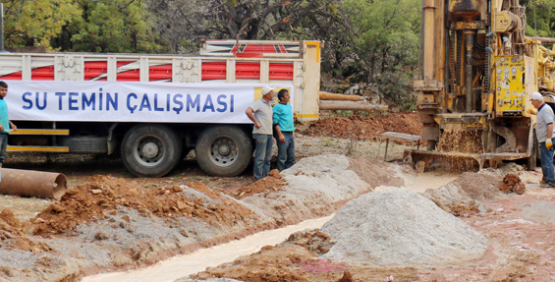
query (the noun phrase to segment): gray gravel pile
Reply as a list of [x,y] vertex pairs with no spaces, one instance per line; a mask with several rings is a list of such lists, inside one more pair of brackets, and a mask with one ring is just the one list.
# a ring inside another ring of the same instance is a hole
[[445,265],[480,257],[489,245],[486,238],[459,219],[437,207],[433,202],[417,193],[404,189],[397,189],[365,194],[356,199],[349,202],[337,213],[335,217],[323,226],[321,231],[329,235],[336,243],[324,257],[328,259],[366,266],[391,267],[428,267]]
[[362,180],[354,171],[347,169],[350,163],[348,158],[342,155],[329,154],[302,159],[291,168],[281,172],[288,184],[282,190],[265,194],[256,194],[242,199],[245,204],[249,204],[263,209],[264,214],[287,223],[294,223],[314,217],[328,215],[336,210],[334,203],[351,199],[362,193],[370,191],[370,185]]

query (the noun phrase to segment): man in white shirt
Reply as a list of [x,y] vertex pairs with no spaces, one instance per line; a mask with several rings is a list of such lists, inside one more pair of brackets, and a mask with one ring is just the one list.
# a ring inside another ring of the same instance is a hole
[[553,143],[553,137],[555,137],[553,124],[554,122],[554,114],[552,109],[548,104],[544,103],[543,96],[538,92],[533,92],[530,99],[532,104],[539,111],[537,112],[536,135],[540,152],[541,164],[543,176],[542,181],[555,188],[555,174],[553,162],[553,156],[554,152]]
[[255,152],[254,167],[253,171],[255,179],[258,180],[267,176],[268,176],[270,169],[270,164],[272,153],[273,138],[272,133],[273,133],[272,128],[272,107],[270,103],[273,99],[274,95],[274,90],[269,86],[266,85],[262,87],[262,98],[256,101],[247,108],[246,112],[245,112],[249,119],[254,122],[253,133],[253,138],[255,141]]

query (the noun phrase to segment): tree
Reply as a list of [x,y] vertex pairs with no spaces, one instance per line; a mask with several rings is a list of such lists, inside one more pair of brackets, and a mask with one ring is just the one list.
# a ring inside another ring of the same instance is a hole
[[355,57],[348,65],[349,69],[354,70],[351,74],[345,72],[345,75],[351,75],[375,85],[374,90],[394,102],[399,102],[411,92],[410,85],[412,78],[412,72],[417,66],[419,56],[421,0],[377,0],[371,1],[345,0],[342,13],[349,16],[349,20],[353,27],[354,39],[353,50]]
[[161,48],[157,41],[158,37],[151,23],[151,19],[150,14],[142,0],[112,0],[110,1],[79,1],[79,5],[83,12],[83,16],[70,25],[66,27],[69,34],[71,50],[76,51],[111,52],[126,52],[149,53],[158,51]]
[[[300,0],[296,1],[280,0],[151,0],[148,8],[157,16],[157,27],[163,39],[168,41],[173,50],[189,52],[198,50],[198,46],[203,39],[248,39],[271,40],[297,40],[306,39],[326,41],[324,54],[332,54],[331,50],[339,38],[349,37],[347,25],[339,11],[340,0]],[[323,61],[328,61],[334,58],[330,57]]]
[[70,23],[81,16],[81,12],[80,7],[71,0],[37,0],[33,1],[19,0],[4,1],[5,17],[4,22],[5,27],[4,32],[5,46],[16,47],[32,45],[39,46],[45,46],[48,50],[52,50],[51,40],[61,35],[62,27]]
[[522,1],[522,5],[526,6],[526,16],[527,20],[526,27],[526,35],[530,36],[555,37],[555,0],[531,0],[529,1]]

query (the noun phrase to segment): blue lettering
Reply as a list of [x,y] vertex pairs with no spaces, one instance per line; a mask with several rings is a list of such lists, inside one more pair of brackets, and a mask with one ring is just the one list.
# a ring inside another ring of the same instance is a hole
[[62,98],[67,94],[64,92],[56,92],[55,95],[59,97],[59,110],[63,110],[62,103]]
[[73,111],[78,110],[80,109],[76,106],[73,105],[79,102],[78,101],[76,97],[78,96],[78,93],[76,92],[70,92],[69,95],[69,110],[73,110]]
[[151,112],[151,107],[150,103],[148,99],[148,95],[145,93],[143,96],[143,97],[140,107],[139,111],[143,111],[144,108],[147,108],[149,112],[150,110]]
[[136,99],[138,98],[136,94],[134,93],[129,93],[127,97],[127,107],[131,113],[132,115],[133,113],[137,108],[136,104],[135,106],[131,106],[131,103],[130,98],[134,98]]
[[231,96],[230,103],[230,112],[232,112],[233,114],[234,110],[234,95],[229,95]]
[[225,112],[227,109],[227,105],[225,101],[223,100],[228,97],[225,95],[219,95],[217,99],[217,103],[222,106],[223,106],[223,109],[221,109],[218,107],[217,111],[220,112]]
[[183,104],[181,100],[181,98],[184,96],[181,94],[176,94],[173,98],[173,103],[179,105],[179,109],[178,107],[173,107],[173,110],[178,114],[182,111],[184,107],[183,108]]
[[211,109],[211,110],[213,113],[215,109],[214,108],[213,101],[212,103],[211,95],[207,95],[207,96],[202,112],[206,112],[207,109]]
[[110,104],[116,112],[118,109],[118,93],[115,93],[115,100],[110,93],[105,93],[107,94],[106,97],[107,102],[106,109],[108,112],[110,109]]
[[193,102],[190,94],[187,94],[187,107],[186,111],[188,112],[192,111],[189,109],[196,107],[196,111],[199,112],[200,110],[200,96],[198,95],[196,95],[196,97]]
[[88,99],[86,93],[82,93],[82,109],[84,110],[88,107],[92,107],[92,110],[95,110],[95,93],[92,93],[90,97],[90,99]]
[[26,96],[30,96],[33,94],[30,92],[26,92],[22,95],[22,99],[24,103],[28,103],[28,105],[24,105],[22,108],[26,110],[28,110],[32,108],[33,107],[32,100],[31,100]]
[[158,94],[155,94],[154,99],[154,111],[164,111],[164,108],[159,108],[158,105]]
[[102,110],[103,96],[102,89],[101,87],[99,90],[99,111],[103,111]]
[[44,92],[43,100],[43,104],[41,107],[39,98],[40,94],[38,91],[36,94],[36,103],[37,109],[42,110],[44,110],[46,108],[47,104],[47,92]]
[[170,94],[167,94],[166,105],[166,111],[168,111],[169,113],[170,109]]

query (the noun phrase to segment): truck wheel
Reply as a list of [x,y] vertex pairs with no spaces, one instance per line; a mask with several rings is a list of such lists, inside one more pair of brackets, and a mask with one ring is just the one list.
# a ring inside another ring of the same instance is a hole
[[181,158],[182,145],[177,135],[173,130],[166,126],[160,125],[137,125],[129,130],[126,134],[122,142],[121,156],[126,168],[134,174],[141,177],[162,177],[172,170]]
[[208,128],[202,132],[197,141],[195,151],[199,166],[208,174],[216,176],[236,176],[243,172],[248,165],[252,156],[253,151],[250,138],[245,132],[238,127],[234,126],[217,126]]

